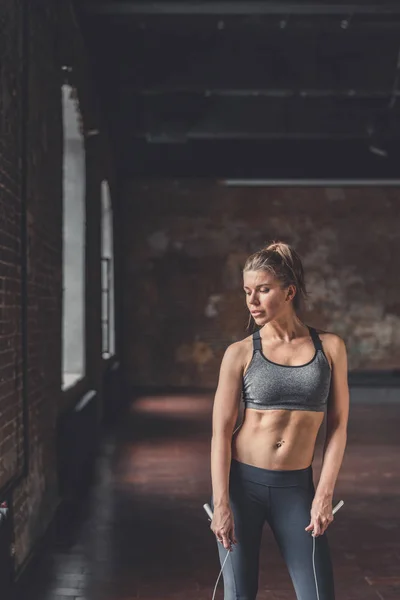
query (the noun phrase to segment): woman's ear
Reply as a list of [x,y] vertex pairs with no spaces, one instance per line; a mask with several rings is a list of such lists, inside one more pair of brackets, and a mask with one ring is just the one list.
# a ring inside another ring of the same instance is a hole
[[289,285],[289,289],[287,293],[286,300],[293,299],[296,293],[296,289],[295,286],[291,285],[290,287]]

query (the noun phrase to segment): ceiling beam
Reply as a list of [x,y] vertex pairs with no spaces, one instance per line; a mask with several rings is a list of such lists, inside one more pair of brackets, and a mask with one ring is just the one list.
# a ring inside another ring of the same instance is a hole
[[119,140],[121,174],[130,177],[150,176],[155,177],[216,177],[226,179],[302,179],[340,179],[399,180],[398,161],[400,148],[398,143],[387,143],[387,157],[378,156],[370,151],[366,142],[354,140],[334,141],[289,140],[251,141],[189,141],[185,144],[149,144],[144,141],[131,139]]
[[320,2],[310,2],[304,3],[254,0],[242,1],[233,0],[225,1],[221,0],[208,2],[203,0],[191,1],[175,1],[155,2],[139,0],[132,0],[123,2],[99,1],[86,0],[83,4],[84,12],[94,14],[115,15],[205,15],[333,15],[345,17],[356,14],[363,15],[388,15],[400,14],[400,4],[392,2],[383,3],[379,2],[342,3],[338,2],[327,4]]
[[293,179],[230,179],[220,180],[219,184],[229,187],[283,187],[287,186],[306,187],[333,187],[354,186],[358,187],[362,186],[369,187],[381,186],[390,187],[400,187],[400,179],[372,179],[370,178],[362,179]]
[[140,96],[160,96],[180,94],[198,94],[208,97],[212,96],[229,97],[257,97],[280,98],[340,98],[353,100],[364,99],[390,99],[393,97],[400,97],[400,90],[348,89],[280,89],[255,88],[253,89],[239,88],[234,89],[226,88],[215,88],[204,86],[185,85],[175,86],[156,86],[153,88],[142,88],[129,83],[122,83],[121,89],[127,91],[133,91]]

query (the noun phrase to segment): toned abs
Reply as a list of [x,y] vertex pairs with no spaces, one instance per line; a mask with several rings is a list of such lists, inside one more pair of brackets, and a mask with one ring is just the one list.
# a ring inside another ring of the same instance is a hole
[[264,410],[246,409],[244,413],[244,418],[241,426],[232,438],[232,457],[241,462],[268,469],[286,470],[307,468],[312,461],[317,435],[324,417],[324,413],[308,411]]

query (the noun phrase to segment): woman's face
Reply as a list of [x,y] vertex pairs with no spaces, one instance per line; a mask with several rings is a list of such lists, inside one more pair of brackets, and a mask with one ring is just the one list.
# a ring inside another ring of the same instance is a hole
[[[294,286],[290,286],[286,289],[281,289],[281,284],[272,274],[262,271],[247,271],[243,273],[243,285],[246,296],[246,300],[247,306],[255,321],[259,326],[268,321],[275,319],[283,314],[290,304],[289,299],[293,297]],[[288,300],[285,299],[289,296]]]

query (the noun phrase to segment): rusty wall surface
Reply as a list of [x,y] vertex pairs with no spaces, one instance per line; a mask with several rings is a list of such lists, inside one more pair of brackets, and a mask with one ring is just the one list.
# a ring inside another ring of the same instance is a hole
[[303,260],[310,299],[302,318],[307,323],[336,333],[343,337],[347,346],[350,370],[395,369],[400,367],[400,292],[398,283],[400,239],[400,191],[395,188],[237,188],[223,186],[211,181],[159,181],[127,182],[123,193],[124,317],[124,353],[131,386],[197,386],[215,388],[223,352],[230,343],[247,336],[248,316],[242,284],[242,268],[246,257],[272,239],[281,239],[295,246]]

